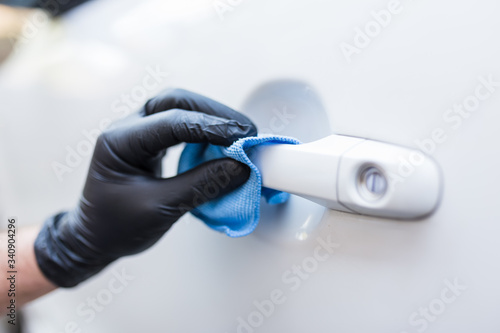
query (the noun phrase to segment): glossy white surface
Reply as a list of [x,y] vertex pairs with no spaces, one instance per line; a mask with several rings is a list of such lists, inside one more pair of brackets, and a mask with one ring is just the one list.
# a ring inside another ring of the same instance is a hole
[[342,155],[347,151],[363,141],[363,139],[331,135],[316,141],[297,145],[278,145],[258,147],[255,162],[261,171],[264,186],[284,191],[305,197],[326,207],[343,211],[350,211],[339,201],[337,191],[340,162]]
[[[274,80],[263,84],[256,88],[245,101],[241,110],[252,117],[253,121],[258,127],[261,134],[290,136],[298,139],[302,142],[311,142],[326,136],[330,135],[331,131],[327,113],[321,100],[309,84],[295,80]],[[287,203],[282,205],[270,205],[261,199],[260,225],[258,230],[253,234],[278,244],[300,241],[306,241],[311,235],[316,233],[326,211],[325,207],[298,196],[292,195]],[[287,173],[288,165],[281,164],[281,173]],[[302,126],[305,122],[310,126]],[[252,156],[252,161],[256,162]],[[293,180],[288,178],[288,182]]]
[[[420,152],[420,151],[376,141],[366,140],[345,153],[342,156],[338,173],[338,185],[339,201],[347,207],[358,213],[374,216],[401,219],[420,219],[434,212],[441,200],[442,188],[442,179],[439,167],[434,160]],[[379,197],[375,197],[369,189],[361,183],[361,173],[369,168],[374,168],[381,173],[381,177],[387,182],[386,188]]]
[[[305,198],[331,209],[373,216],[400,219],[416,219],[425,217],[435,210],[441,198],[442,188],[441,174],[438,166],[432,159],[417,150],[375,141],[339,135],[331,135],[316,141],[295,145],[282,144],[278,145],[264,145],[257,148],[252,158],[261,172],[264,186],[288,192]],[[376,185],[372,177],[369,186],[364,176],[369,171],[384,183],[376,194]]]
[[[414,147],[417,141],[432,139],[428,147],[444,173],[443,201],[433,216],[420,222],[391,221],[330,211],[305,240],[280,241],[280,233],[263,232],[264,223],[249,237],[233,240],[212,231],[191,217],[184,218],[151,251],[118,261],[95,279],[73,290],[60,290],[27,307],[28,332],[62,332],[72,320],[85,332],[236,332],[239,317],[247,319],[257,308],[254,302],[272,299],[281,302],[254,332],[409,332],[417,332],[427,324],[425,332],[497,332],[500,303],[500,263],[499,158],[500,89],[497,85],[475,111],[462,114],[446,111],[471,96],[482,83],[479,77],[500,81],[500,44],[494,39],[500,28],[498,1],[401,1],[403,10],[348,64],[339,47],[342,42],[353,42],[356,26],[363,27],[374,19],[370,12],[387,8],[389,1],[243,1],[220,20],[210,1],[195,1],[182,5],[175,1],[99,0],[43,30],[19,57],[4,64],[0,70],[0,129],[2,216],[17,215],[24,224],[40,223],[43,217],[75,204],[81,190],[89,156],[59,183],[52,170],[51,161],[65,161],[67,145],[74,148],[84,137],[81,131],[95,128],[102,118],[115,117],[110,105],[143,81],[147,66],[160,66],[171,74],[160,85],[185,87],[208,95],[239,109],[255,88],[273,79],[292,78],[309,83],[323,100],[333,132]],[[91,318],[86,301],[99,295],[122,268],[134,278]],[[452,292],[447,285],[455,280],[468,288]],[[419,310],[431,307],[436,314],[424,320]],[[301,278],[292,272],[295,264],[304,273]],[[330,238],[334,245],[321,247]],[[83,305],[86,315],[77,314]]]

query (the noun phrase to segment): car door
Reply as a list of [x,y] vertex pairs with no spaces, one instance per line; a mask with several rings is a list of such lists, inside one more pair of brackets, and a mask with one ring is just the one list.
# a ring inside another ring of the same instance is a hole
[[[500,308],[498,277],[500,217],[497,207],[500,190],[498,147],[500,115],[500,47],[495,37],[500,28],[497,2],[488,0],[435,2],[403,0],[367,1],[239,1],[219,0],[182,5],[159,1],[119,4],[115,1],[94,2],[58,23],[66,33],[46,50],[46,61],[32,70],[43,78],[33,79],[20,59],[7,65],[5,77],[31,78],[26,91],[3,79],[4,99],[14,105],[27,91],[50,110],[51,117],[63,118],[66,128],[57,132],[57,125],[48,120],[45,129],[31,128],[42,137],[38,150],[30,153],[31,142],[14,143],[19,161],[29,162],[32,153],[43,166],[40,171],[15,173],[9,183],[18,197],[36,199],[39,212],[47,214],[76,201],[90,156],[81,156],[82,161],[59,181],[51,167],[53,161],[65,163],[70,148],[78,153],[78,144],[105,119],[114,119],[125,104],[120,96],[137,92],[147,74],[168,72],[148,94],[152,95],[167,86],[178,86],[199,92],[235,107],[254,119],[263,132],[295,136],[306,143],[334,133],[416,149],[433,158],[442,173],[440,203],[431,215],[412,221],[384,218],[330,210],[295,197],[283,208],[264,206],[262,220],[253,234],[235,240],[211,230],[191,215],[184,216],[151,251],[115,262],[98,277],[73,290],[60,290],[35,302],[26,308],[27,327],[30,332],[289,332],[498,332],[497,312]],[[36,219],[26,201],[14,209],[23,221]],[[166,175],[174,173],[180,148],[169,153],[166,163]],[[46,186],[32,192],[25,186],[42,178]],[[21,124],[20,114],[3,116],[13,124]],[[43,143],[50,152],[49,158],[39,152]],[[79,78],[64,75],[63,70],[70,68]],[[71,122],[71,107],[81,122]],[[313,168],[302,170],[304,176],[316,173]],[[91,17],[93,28],[83,28]],[[45,86],[45,96],[34,92]],[[60,96],[63,92],[79,105]],[[49,190],[53,198],[40,197]],[[13,129],[9,135],[21,138]]]

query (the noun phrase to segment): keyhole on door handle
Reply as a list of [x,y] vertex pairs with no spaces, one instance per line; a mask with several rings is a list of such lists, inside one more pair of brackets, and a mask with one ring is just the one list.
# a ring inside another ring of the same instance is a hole
[[360,173],[358,187],[361,194],[368,200],[376,200],[383,196],[386,192],[387,188],[387,179],[379,169],[372,166],[367,167]]

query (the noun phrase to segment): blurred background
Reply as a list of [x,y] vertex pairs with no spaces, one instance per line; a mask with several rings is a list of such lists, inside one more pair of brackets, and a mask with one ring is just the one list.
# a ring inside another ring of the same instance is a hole
[[[443,170],[445,185],[443,200],[435,214],[422,221],[409,223],[327,211],[321,220],[296,234],[297,228],[277,219],[263,220],[252,235],[236,240],[211,231],[189,214],[180,220],[157,245],[144,253],[114,263],[99,275],[74,289],[56,291],[24,307],[22,333],[98,332],[237,332],[239,316],[246,319],[256,308],[253,301],[267,299],[274,288],[289,290],[281,275],[314,251],[317,236],[330,237],[342,246],[297,291],[286,294],[288,300],[258,327],[238,332],[420,332],[408,316],[439,297],[446,280],[460,279],[468,289],[432,321],[428,321],[427,332],[498,332],[497,314],[500,309],[499,233],[500,161],[497,153],[500,89],[455,130],[442,120],[444,112],[474,92],[480,76],[500,79],[500,47],[494,35],[500,28],[499,3],[493,0],[467,1],[401,1],[399,13],[348,61],[340,46],[345,42],[353,44],[357,31],[374,20],[373,12],[389,8],[391,0],[322,1],[208,0],[92,0],[64,12],[63,1],[54,0],[43,10],[0,6],[0,219],[17,215],[20,225],[40,224],[48,216],[73,207],[79,199],[90,159],[93,137],[112,121],[136,110],[148,99],[167,87],[180,87],[209,96],[243,112],[266,128],[275,110],[274,105],[251,111],[245,107],[249,96],[260,89],[269,95],[269,82],[291,82],[308,96],[320,96],[318,114],[303,106],[292,112],[297,116],[282,133],[306,139],[332,132],[415,147],[416,142],[430,137],[435,128],[444,128],[447,138],[432,154]],[[165,176],[174,174],[181,147],[170,150],[165,165]],[[120,280],[122,291],[110,294],[109,283]],[[0,333],[18,332],[14,328],[3,324]],[[295,107],[277,97],[276,104]]]

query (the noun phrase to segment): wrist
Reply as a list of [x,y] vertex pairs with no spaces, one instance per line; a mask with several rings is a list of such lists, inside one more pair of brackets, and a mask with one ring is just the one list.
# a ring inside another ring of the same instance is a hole
[[101,258],[101,254],[93,248],[83,234],[75,229],[74,212],[62,212],[46,220],[39,233],[35,241],[34,245],[36,260],[41,271],[45,277],[57,286],[69,288],[73,287],[99,272],[109,264],[112,260],[106,260]]

